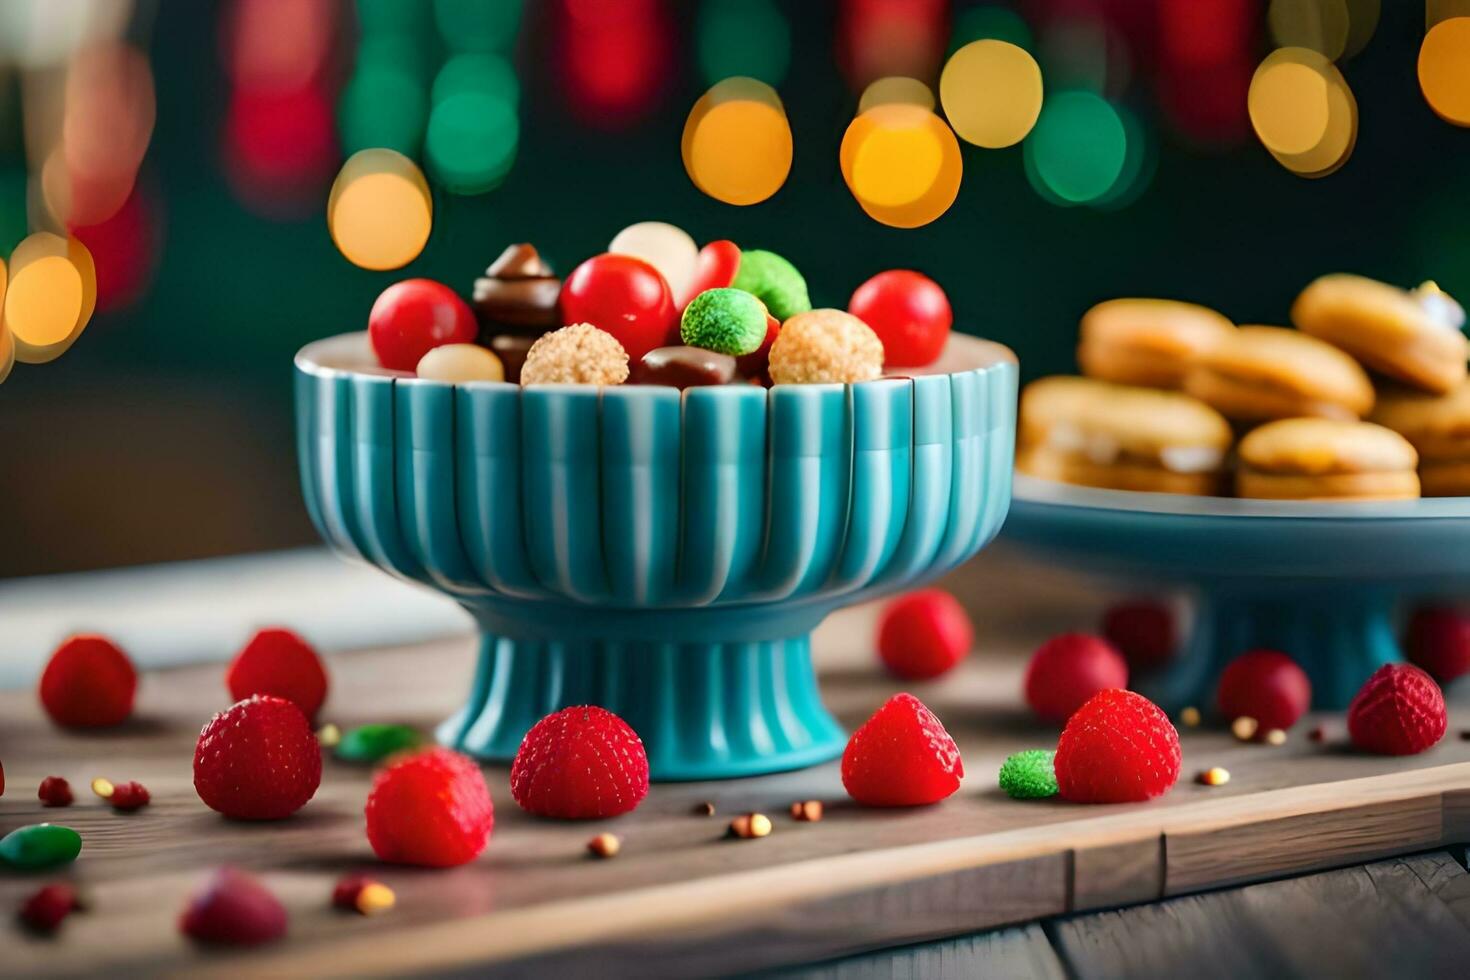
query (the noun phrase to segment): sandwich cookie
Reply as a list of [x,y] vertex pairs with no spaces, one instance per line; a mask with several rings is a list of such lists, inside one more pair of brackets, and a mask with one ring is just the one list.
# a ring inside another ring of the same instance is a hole
[[1089,377],[1130,385],[1176,389],[1181,387],[1187,370],[1196,360],[1234,332],[1234,324],[1219,313],[1202,306],[1170,300],[1122,298],[1101,302],[1082,316],[1077,356],[1082,372]]
[[1370,420],[1401,433],[1419,452],[1419,474],[1423,496],[1470,496],[1470,380],[1463,381],[1447,394],[1440,395],[1400,388],[1382,391]]
[[1238,329],[1198,360],[1185,377],[1184,391],[1210,405],[1234,421],[1251,422],[1306,416],[1356,421],[1373,407],[1374,387],[1361,366],[1346,353],[1324,341],[1290,329],[1264,326],[1246,326]]
[[1235,486],[1239,497],[1284,500],[1382,500],[1415,498],[1421,495],[1416,468],[1419,454],[1402,435],[1374,423],[1314,418],[1292,418],[1269,423],[1250,432],[1238,446],[1239,465]]

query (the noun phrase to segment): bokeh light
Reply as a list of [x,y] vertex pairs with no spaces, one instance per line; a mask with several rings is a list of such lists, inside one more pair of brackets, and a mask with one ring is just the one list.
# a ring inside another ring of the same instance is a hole
[[1198,144],[1209,146],[1232,145],[1249,136],[1250,128],[1246,97],[1256,62],[1255,38],[1260,12],[1256,0],[1158,0],[1157,15],[1158,99],[1174,129]]
[[1107,100],[1091,92],[1069,91],[1049,96],[1024,147],[1027,174],[1039,191],[1071,204],[1091,203],[1100,200],[1112,190],[1122,174],[1127,157],[1127,134],[1118,112]]
[[234,0],[221,15],[221,53],[232,82],[237,89],[278,93],[298,90],[314,83],[325,69],[335,26],[337,4],[332,0]]
[[557,46],[557,59],[570,108],[585,122],[608,130],[624,126],[653,110],[658,105],[670,79],[675,41],[667,7],[658,0],[561,0]]
[[858,107],[859,114],[878,105],[891,104],[903,104],[918,105],[931,111],[935,105],[935,97],[929,86],[917,79],[901,76],[890,76],[875,80],[865,88],[859,100]]
[[327,206],[327,222],[335,245],[350,262],[364,268],[380,271],[402,267],[419,255],[427,241],[432,225],[432,201],[426,179],[413,161],[391,149],[378,148],[359,151],[347,160],[333,183]]
[[455,52],[490,52],[506,50],[513,44],[520,25],[522,0],[434,0],[434,15],[441,36],[448,47]]
[[896,75],[928,79],[936,75],[945,50],[948,0],[842,0],[839,7],[836,45],[839,65],[853,90],[860,91],[877,78]]
[[360,44],[353,74],[341,93],[338,106],[338,123],[344,153],[351,154],[368,148],[388,148],[410,156],[416,156],[421,148],[429,109],[421,56],[413,38],[402,36],[368,36]]
[[681,142],[682,160],[691,179],[702,192],[718,200],[735,205],[751,205],[770,198],[784,183],[790,171],[793,151],[792,134],[780,98],[770,86],[753,78],[738,77],[719,82],[697,100],[686,121]]
[[1329,64],[1322,70],[1328,84],[1328,123],[1319,141],[1308,150],[1294,154],[1272,151],[1272,155],[1280,164],[1299,176],[1309,178],[1320,178],[1335,172],[1347,161],[1355,147],[1358,129],[1358,111],[1355,97],[1344,79],[1334,66]]
[[972,144],[988,148],[1009,147],[1025,138],[1037,121],[1044,100],[1041,71],[1035,60],[1025,49],[1003,41],[988,39],[971,42],[956,52],[944,67],[939,86],[941,102],[950,124],[961,138]]
[[1444,120],[1458,126],[1470,126],[1470,17],[1458,16],[1442,20],[1432,26],[1422,42],[1417,65],[1418,78],[1423,95],[1430,108]]
[[1157,142],[1138,116],[1123,106],[1114,105],[1114,109],[1123,125],[1126,139],[1126,150],[1124,162],[1117,179],[1109,190],[1091,203],[1095,208],[1111,211],[1121,210],[1137,200],[1150,184],[1157,169],[1158,159]]
[[1248,100],[1251,123],[1263,145],[1280,164],[1301,177],[1321,177],[1335,171],[1346,161],[1355,146],[1358,122],[1356,100],[1342,75],[1329,59],[1313,50],[1296,46],[1275,50],[1263,60],[1252,79]]
[[[0,315],[0,382],[4,381],[12,371],[15,361],[15,344],[9,330],[4,321],[3,315]],[[3,311],[7,280],[7,270],[4,261],[0,259],[0,311]]]
[[1316,51],[1331,60],[1336,60],[1346,52],[1350,30],[1350,15],[1347,0],[1271,0],[1267,13],[1267,22],[1272,39],[1277,47],[1300,47]]
[[513,68],[505,57],[491,53],[468,53],[453,56],[444,63],[436,75],[431,90],[431,102],[437,104],[457,94],[469,92],[487,95],[502,101],[513,107],[519,103],[520,85]]
[[116,212],[128,197],[154,130],[156,111],[153,75],[147,59],[138,49],[124,43],[106,41],[91,44],[79,50],[67,69],[60,149],[63,172],[56,180],[66,185],[64,209],[51,211],[60,223],[96,223]]
[[86,246],[93,258],[96,269],[97,309],[104,312],[126,306],[137,300],[148,288],[157,264],[161,231],[159,213],[160,207],[157,195],[145,191],[143,182],[139,180],[123,207],[100,224],[71,227],[70,232]]
[[1005,41],[1030,51],[1034,46],[1034,39],[1030,28],[1019,14],[1009,8],[997,6],[978,6],[956,11],[951,33],[950,48],[952,52],[975,40],[992,39]]
[[700,4],[696,26],[696,58],[705,83],[712,84],[724,78],[740,76],[754,78],[774,86],[783,83],[789,67],[791,51],[790,27],[786,17],[773,0],[705,0]]
[[36,364],[52,360],[64,353],[79,336],[91,318],[96,302],[96,271],[90,253],[80,241],[46,232],[37,232],[24,239],[12,253],[8,284],[4,297],[4,320],[15,347],[15,359],[21,363]]
[[231,98],[225,120],[225,169],[235,195],[259,214],[281,219],[294,219],[319,207],[321,195],[339,155],[332,127],[331,107],[327,96],[319,87],[311,86],[291,92],[279,93],[236,90]]
[[857,116],[844,134],[838,159],[846,184],[863,210],[877,221],[894,227],[911,228],[928,224],[944,214],[956,199],[962,178],[962,158],[956,137],[948,125],[931,111],[919,105],[891,103],[873,107]]
[[436,104],[430,116],[425,142],[425,152],[432,174],[451,192],[462,194],[482,193],[498,185],[509,171],[515,157],[519,131],[518,121],[514,106],[493,95],[472,91],[457,93]]

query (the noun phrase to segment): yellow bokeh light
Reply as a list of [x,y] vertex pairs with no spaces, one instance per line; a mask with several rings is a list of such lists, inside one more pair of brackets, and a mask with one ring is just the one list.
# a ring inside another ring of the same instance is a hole
[[1039,115],[1044,97],[1041,71],[1035,60],[1025,49],[1001,40],[985,39],[970,43],[956,51],[945,66],[940,79],[940,100],[950,124],[958,135],[969,143],[988,148],[1000,148],[1017,144],[1031,131]]
[[[4,381],[10,374],[15,362],[15,343],[6,324],[0,315],[0,382]],[[4,297],[6,290],[7,275],[5,262],[0,259],[0,310],[3,310]]]
[[946,123],[924,107],[908,104],[881,104],[859,115],[847,129],[840,148],[839,165],[851,193],[868,215],[883,223],[895,227],[912,228],[934,221],[948,209],[957,196],[962,177],[962,159],[957,140]]
[[1347,49],[1351,23],[1350,9],[1347,0],[1271,0],[1267,15],[1271,35],[1277,47],[1301,47],[1316,51],[1333,61],[1342,56]]
[[1426,32],[1442,21],[1456,17],[1463,17],[1470,16],[1470,0],[1425,0],[1425,26]]
[[1434,112],[1447,122],[1464,127],[1470,126],[1470,17],[1452,17],[1436,23],[1428,32],[1421,45],[1417,68],[1420,87],[1426,101]]
[[859,100],[858,109],[859,114],[879,105],[896,103],[918,105],[931,111],[935,105],[935,97],[928,85],[917,79],[905,76],[886,76],[871,83],[865,88]]
[[738,77],[720,81],[696,101],[687,118],[681,141],[681,152],[686,171],[696,186],[705,194],[731,205],[752,205],[768,199],[780,189],[789,174],[794,150],[791,130],[780,99],[770,86],[752,78]]
[[1305,48],[1292,47],[1275,50],[1264,59],[1252,78],[1248,95],[1248,109],[1254,130],[1267,149],[1276,154],[1300,154],[1309,152],[1319,145],[1326,136],[1331,116],[1329,71],[1336,71],[1323,55]]
[[1302,177],[1319,178],[1335,172],[1347,161],[1355,147],[1358,130],[1358,111],[1355,98],[1345,79],[1334,68],[1329,78],[1329,122],[1322,139],[1316,146],[1301,154],[1272,153],[1273,157],[1286,168]]
[[415,163],[398,152],[383,147],[361,150],[346,161],[332,185],[327,208],[328,229],[339,251],[354,265],[377,271],[400,268],[416,258],[425,247],[432,227],[432,198],[423,173]]
[[9,281],[4,297],[4,322],[15,348],[15,360],[31,364],[43,363],[57,358],[72,345],[90,320],[96,304],[96,270],[90,253],[78,240],[39,231],[23,240],[12,253]]

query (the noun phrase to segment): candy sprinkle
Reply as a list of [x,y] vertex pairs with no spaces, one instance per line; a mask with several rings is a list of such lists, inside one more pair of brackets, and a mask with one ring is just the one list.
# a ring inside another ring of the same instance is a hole
[[1235,719],[1231,724],[1231,730],[1234,737],[1241,741],[1250,741],[1256,736],[1259,726],[1257,720],[1248,716],[1242,716]]
[[1264,740],[1267,744],[1274,746],[1284,745],[1287,740],[1287,732],[1281,729],[1270,729],[1265,733]]
[[317,732],[318,743],[325,748],[332,748],[340,744],[342,737],[340,727],[333,723],[328,723],[320,728]]
[[1196,707],[1192,706],[1188,706],[1181,709],[1179,717],[1181,722],[1184,726],[1192,728],[1197,727],[1201,724],[1202,718],[1200,710]]
[[338,881],[333,890],[332,903],[334,907],[354,912],[366,916],[374,915],[392,908],[396,901],[396,895],[390,887],[368,876],[359,874],[347,876]]
[[824,806],[822,802],[817,800],[808,800],[791,803],[790,812],[793,819],[799,822],[818,822],[822,820],[824,815]]
[[694,815],[703,816],[713,816],[716,811],[715,803],[708,801],[704,801],[695,805],[692,811]]
[[113,783],[107,779],[102,777],[96,777],[91,782],[91,788],[95,795],[105,800],[111,798],[115,791],[115,787]]
[[604,832],[598,834],[589,840],[587,844],[587,850],[592,856],[602,859],[608,859],[614,857],[619,853],[621,845],[620,838],[613,834]]
[[1217,766],[1200,771],[1196,776],[1196,782],[1202,785],[1214,787],[1224,785],[1229,782],[1231,775],[1227,769]]
[[757,812],[737,816],[729,825],[729,836],[744,839],[753,839],[766,837],[772,832],[773,826],[768,816]]

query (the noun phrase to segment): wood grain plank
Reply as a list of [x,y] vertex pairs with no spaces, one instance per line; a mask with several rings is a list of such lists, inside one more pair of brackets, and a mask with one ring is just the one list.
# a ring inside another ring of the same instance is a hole
[[939,942],[899,948],[858,958],[781,971],[770,975],[787,980],[957,980],[985,977],[989,980],[1065,980],[1066,975],[1060,961],[1041,927],[1032,925],[1006,929]]
[[1118,843],[1079,847],[1073,850],[1072,911],[1084,911],[1156,900],[1163,896],[1165,869],[1163,836],[1158,835]]

